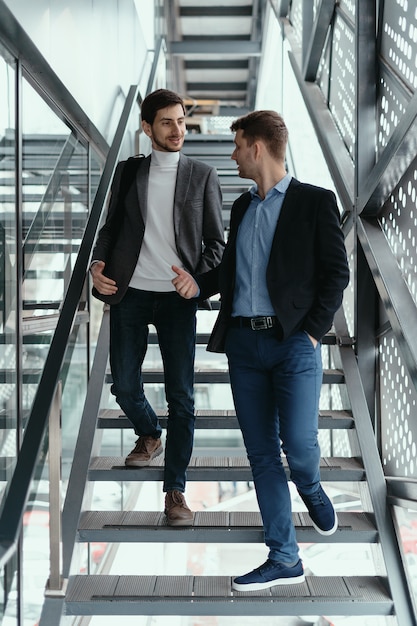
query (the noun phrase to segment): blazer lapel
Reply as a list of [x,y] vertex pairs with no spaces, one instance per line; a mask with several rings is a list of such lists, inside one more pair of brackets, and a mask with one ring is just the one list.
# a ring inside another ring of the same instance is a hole
[[182,213],[189,189],[193,166],[192,161],[187,156],[180,152],[177,175],[174,199],[174,208],[173,212],[174,220],[174,227],[175,233],[178,237]]
[[139,208],[139,213],[138,217],[141,219],[143,226],[146,222],[147,208],[148,185],[150,162],[150,155],[143,160],[139,167],[138,172],[136,179],[136,184],[137,200]]

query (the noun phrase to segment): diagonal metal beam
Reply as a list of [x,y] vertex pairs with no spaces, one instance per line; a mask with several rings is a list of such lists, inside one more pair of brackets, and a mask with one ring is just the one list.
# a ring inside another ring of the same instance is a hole
[[182,56],[195,55],[197,56],[212,55],[217,58],[227,56],[260,56],[262,51],[261,42],[257,41],[227,40],[200,40],[192,40],[173,42],[169,43],[169,52],[171,56],[184,55]]
[[284,18],[287,17],[289,10],[290,4],[290,0],[269,0],[271,6],[275,14],[278,18],[280,17]]
[[307,81],[314,81],[316,77],[322,52],[324,48],[327,33],[333,16],[335,5],[335,0],[321,0],[320,4],[317,10],[315,22],[313,27],[313,31],[308,45],[306,57],[303,68],[304,79]]
[[358,213],[362,212],[368,216],[375,216],[379,211],[414,159],[417,152],[417,92],[410,101],[400,122],[393,132],[384,151],[381,155],[363,186],[359,191],[358,204]]
[[357,233],[369,266],[371,270],[387,316],[399,346],[409,374],[414,386],[417,391],[417,335],[415,330],[417,326],[417,308],[403,277],[400,269],[396,262],[393,262],[393,255],[388,243],[376,219],[364,219],[357,217]]
[[322,92],[316,84],[304,81],[300,68],[293,53],[289,53],[290,61],[297,81],[324,155],[341,201],[344,211],[351,211],[354,204],[354,174],[352,161],[336,127],[331,114],[325,103]]

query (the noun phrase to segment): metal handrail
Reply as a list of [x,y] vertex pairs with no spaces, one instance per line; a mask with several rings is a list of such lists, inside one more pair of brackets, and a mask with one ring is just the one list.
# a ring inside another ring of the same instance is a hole
[[29,492],[46,427],[48,417],[66,350],[69,335],[73,326],[84,284],[92,247],[118,159],[127,124],[133,107],[138,99],[139,89],[138,85],[131,85],[126,101],[93,203],[79,251],[58,322],[45,363],[43,371],[27,424],[21,448],[0,518],[0,567],[6,562],[16,549],[25,508],[29,496]]

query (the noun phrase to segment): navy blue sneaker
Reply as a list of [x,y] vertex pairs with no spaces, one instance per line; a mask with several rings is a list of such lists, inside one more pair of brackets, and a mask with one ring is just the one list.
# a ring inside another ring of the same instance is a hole
[[284,564],[272,561],[268,559],[265,563],[249,573],[235,578],[232,582],[232,589],[239,591],[255,591],[269,588],[276,585],[296,584],[305,582],[305,578],[301,559],[293,567],[289,567]]
[[299,494],[306,506],[314,526],[318,533],[325,536],[333,534],[337,530],[338,524],[338,520],[332,504],[330,500],[320,485],[317,491],[312,494],[307,495],[299,492]]

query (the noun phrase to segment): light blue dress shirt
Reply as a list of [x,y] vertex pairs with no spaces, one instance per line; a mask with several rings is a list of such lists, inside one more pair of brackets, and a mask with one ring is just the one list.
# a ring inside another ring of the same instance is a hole
[[232,316],[254,317],[259,316],[270,316],[275,314],[268,292],[266,280],[266,272],[278,219],[280,214],[285,195],[292,178],[289,173],[269,191],[263,201],[257,193],[257,184],[250,189],[252,197],[250,204],[239,226],[236,247],[236,280],[233,303]]

